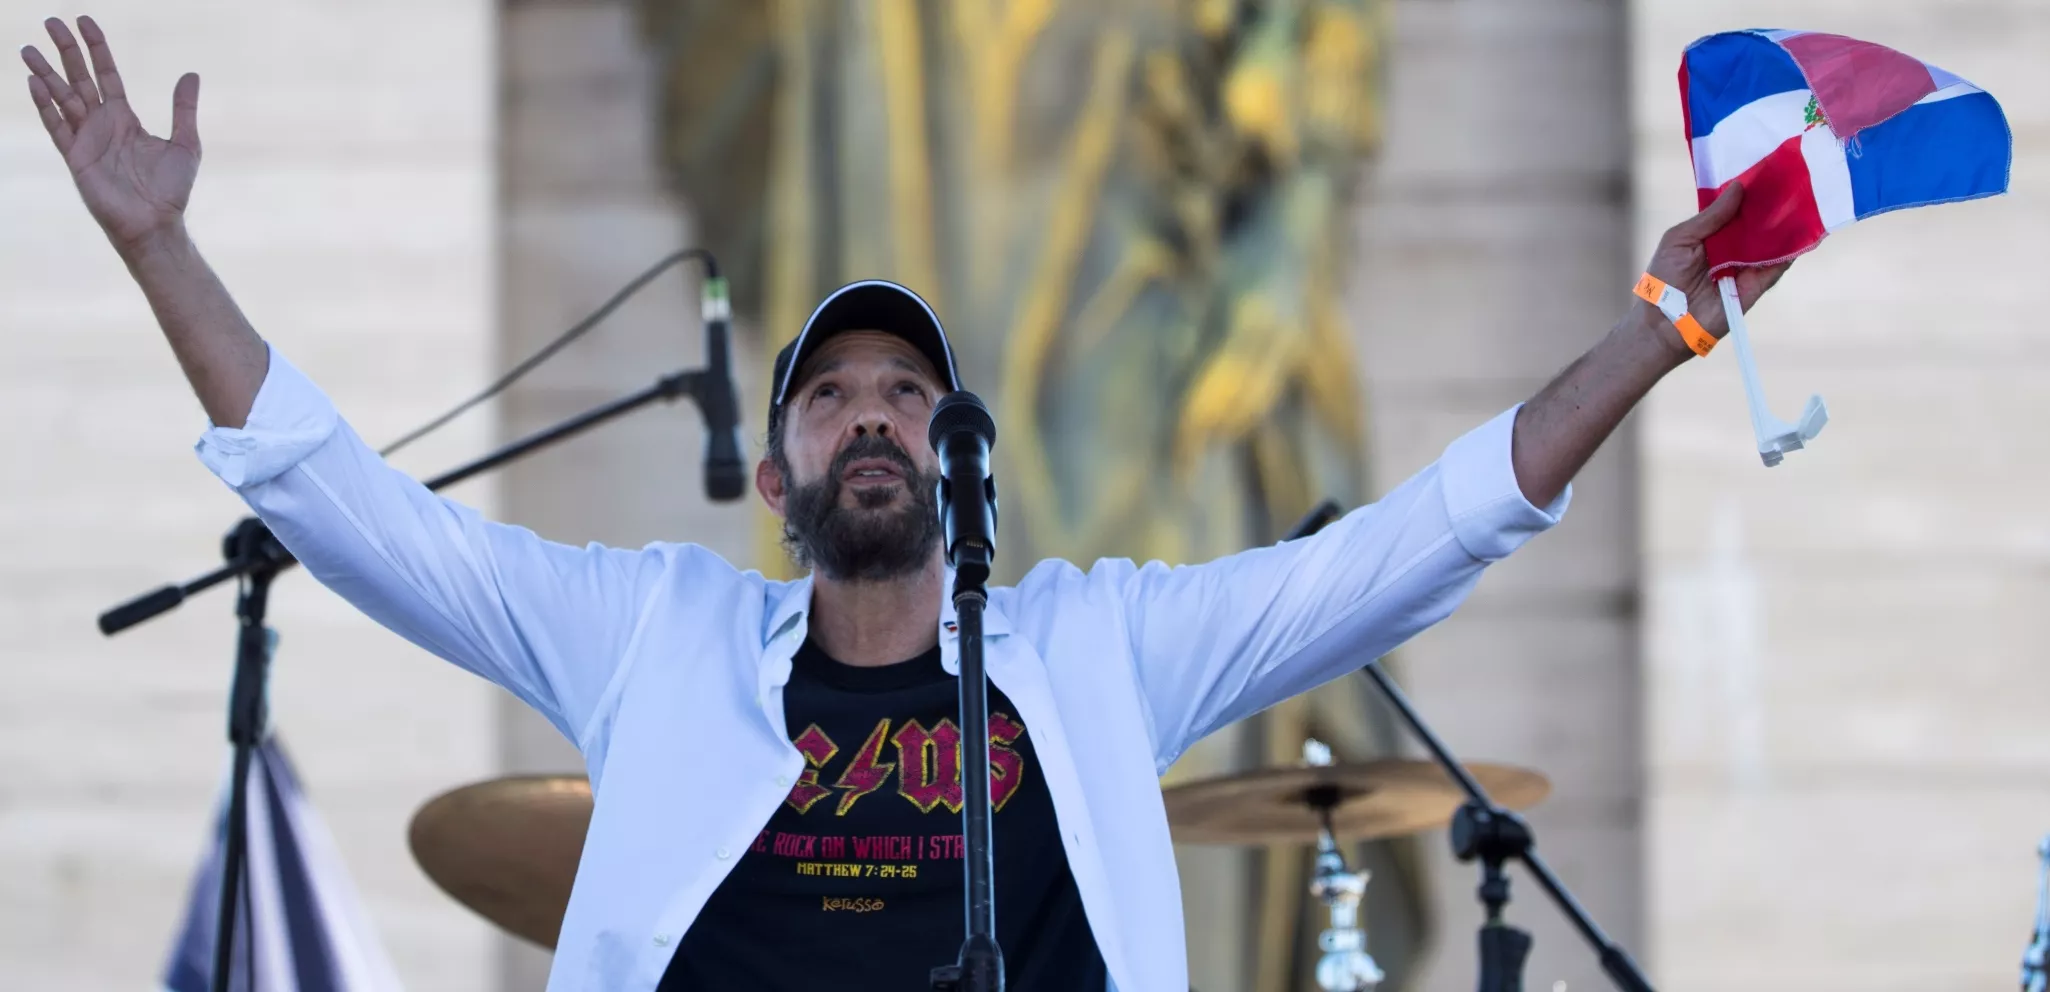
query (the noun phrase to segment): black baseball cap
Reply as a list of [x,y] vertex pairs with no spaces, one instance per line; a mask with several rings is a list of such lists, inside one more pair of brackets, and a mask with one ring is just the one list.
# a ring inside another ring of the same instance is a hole
[[961,389],[954,356],[938,317],[924,300],[908,288],[887,280],[863,280],[840,287],[817,306],[795,338],[778,353],[774,367],[768,418],[772,429],[780,424],[779,411],[805,362],[830,338],[843,331],[868,330],[896,335],[918,349],[931,363],[941,377],[941,384],[949,393]]

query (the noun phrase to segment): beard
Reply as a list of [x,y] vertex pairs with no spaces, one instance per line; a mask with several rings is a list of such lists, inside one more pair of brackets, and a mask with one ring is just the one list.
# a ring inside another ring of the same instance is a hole
[[[875,582],[903,578],[926,566],[942,537],[936,494],[939,474],[921,472],[899,446],[879,435],[869,434],[857,438],[840,452],[822,478],[794,486],[788,463],[778,464],[788,489],[785,506],[784,545],[800,567],[812,567],[833,580]],[[903,498],[890,487],[856,489],[856,509],[842,506],[843,478],[847,466],[858,459],[885,458],[898,467],[906,492]]]

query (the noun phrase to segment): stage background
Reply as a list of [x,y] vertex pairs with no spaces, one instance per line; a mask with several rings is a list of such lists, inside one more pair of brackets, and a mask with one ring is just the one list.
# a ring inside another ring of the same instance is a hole
[[[27,99],[24,68],[0,110],[0,435],[0,781],[0,986],[28,989],[142,989],[157,983],[226,771],[225,702],[236,636],[232,590],[221,587],[113,640],[97,633],[95,615],[127,597],[213,569],[242,507],[191,451],[206,424],[139,292],[84,210]],[[388,441],[483,385],[504,360],[497,336],[497,9],[478,0],[194,3],[148,0],[47,4],[0,2],[9,51],[32,42],[51,52],[41,19],[93,13],[110,33],[145,124],[168,128],[171,86],[182,71],[201,72],[204,163],[190,212],[191,230],[256,327],[328,390],[367,439]],[[480,990],[496,986],[483,965],[496,937],[439,895],[406,853],[406,818],[425,799],[497,769],[492,688],[389,635],[296,571],[276,582],[269,615],[281,636],[272,690],[275,721],[401,973],[414,989]],[[459,422],[396,460],[423,476],[480,450],[497,432],[488,414]],[[460,498],[495,508],[494,482],[467,484]]]
[[1646,567],[1647,917],[1651,956],[1678,989],[1994,989],[2014,986],[2033,906],[2034,845],[2050,828],[2050,668],[2041,663],[2050,623],[2050,530],[2035,496],[2050,478],[2049,404],[2035,279],[2002,276],[2047,271],[2050,163],[2050,7],[2040,3],[1751,2],[1706,5],[1650,0],[1632,5],[1632,124],[1639,256],[1691,201],[1675,81],[1680,47],[1708,31],[1755,24],[1828,30],[1896,47],[1967,78],[2000,98],[2015,136],[2011,196],[1877,217],[1839,233],[1796,267],[1751,323],[1771,404],[1784,415],[1819,391],[1834,419],[1812,448],[1765,472],[1753,458],[1735,362],[1710,361],[1660,387],[1643,416],[1643,559]]

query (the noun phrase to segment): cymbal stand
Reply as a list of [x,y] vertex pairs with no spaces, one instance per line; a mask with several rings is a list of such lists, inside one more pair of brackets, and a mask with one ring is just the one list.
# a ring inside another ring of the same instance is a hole
[[[1330,926],[1319,935],[1321,954],[1315,971],[1318,987],[1325,992],[1373,992],[1386,976],[1367,951],[1365,930],[1360,926],[1361,905],[1370,873],[1364,870],[1349,872],[1331,825],[1332,812],[1342,798],[1337,786],[1323,785],[1310,788],[1303,799],[1316,811],[1321,823],[1310,895],[1325,904]],[[1309,765],[1328,765],[1333,763],[1329,747],[1313,739],[1304,744],[1304,758]]]
[[[1463,861],[1482,860],[1483,880],[1478,893],[1486,908],[1486,920],[1479,934],[1481,992],[1520,992],[1523,963],[1532,941],[1527,933],[1507,925],[1501,914],[1509,899],[1509,885],[1501,867],[1509,860],[1521,861],[1595,952],[1607,976],[1622,992],[1653,992],[1651,984],[1625,950],[1601,929],[1534,849],[1534,837],[1527,823],[1513,813],[1494,804],[1470,774],[1437,737],[1375,659],[1362,669],[1410,730],[1469,798],[1455,816],[1451,832],[1456,856]],[[1301,520],[1283,540],[1293,540],[1311,536],[1342,514],[1337,502],[1326,499]]]
[[1376,659],[1362,669],[1405,723],[1470,799],[1454,816],[1451,833],[1455,853],[1462,861],[1482,860],[1483,880],[1477,891],[1487,910],[1479,936],[1481,992],[1521,992],[1522,965],[1531,943],[1529,935],[1504,923],[1500,910],[1509,901],[1509,885],[1501,866],[1512,859],[1522,863],[1594,950],[1607,977],[1623,992],[1653,992],[1651,984],[1625,950],[1601,929],[1535,850],[1534,837],[1526,821],[1495,803],[1431,730]]

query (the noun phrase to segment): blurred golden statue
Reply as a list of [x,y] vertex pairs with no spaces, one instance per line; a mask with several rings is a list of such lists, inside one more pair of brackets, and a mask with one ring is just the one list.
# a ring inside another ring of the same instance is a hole
[[[999,568],[1014,576],[1041,557],[1198,561],[1274,541],[1323,497],[1354,506],[1366,495],[1363,407],[1352,340],[1339,312],[1355,175],[1377,145],[1384,7],[1369,0],[640,0],[647,40],[661,56],[664,164],[691,208],[698,239],[726,263],[744,321],[763,329],[765,354],[783,345],[827,291],[855,278],[893,278],[928,298],[958,343],[963,378],[989,401],[1003,428],[996,455],[1005,511]],[[1369,725],[1361,689],[1347,681],[1219,734],[1194,772],[1295,761],[1312,731],[1354,759],[1386,751],[1385,730]],[[1303,852],[1273,851],[1248,889],[1247,975],[1209,975],[1213,988],[1304,988],[1319,920],[1307,911]],[[1371,850],[1374,952],[1397,986],[1423,932],[1402,844]],[[772,575],[783,561],[773,521],[763,521],[759,562]],[[1238,936],[1191,932],[1191,943]]]

